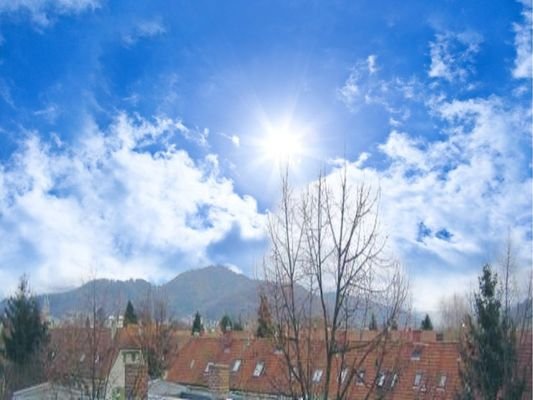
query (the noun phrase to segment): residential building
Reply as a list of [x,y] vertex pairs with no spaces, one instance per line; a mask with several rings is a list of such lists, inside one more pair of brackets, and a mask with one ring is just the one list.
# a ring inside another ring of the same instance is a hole
[[[348,340],[342,343],[346,350],[343,357],[340,352],[335,357],[329,391],[331,398],[335,398],[338,390],[346,389],[347,399],[362,399],[371,391],[371,398],[384,398],[396,400],[419,399],[452,399],[459,388],[459,349],[457,341],[447,341],[433,332],[408,331],[395,333],[387,344],[370,349],[373,334],[366,333],[349,335],[355,337],[364,337],[364,340]],[[269,398],[294,397],[298,390],[294,377],[301,372],[295,369],[289,370],[285,358],[287,354],[277,349],[269,339],[236,338],[229,334],[219,338],[199,337],[191,339],[181,350],[169,369],[166,380],[213,398]],[[323,340],[315,340],[309,357],[305,357],[305,373],[314,388],[314,393],[318,398],[324,392],[325,373]],[[218,386],[214,388],[213,375],[218,379]],[[528,385],[529,397],[531,392],[531,381]]]

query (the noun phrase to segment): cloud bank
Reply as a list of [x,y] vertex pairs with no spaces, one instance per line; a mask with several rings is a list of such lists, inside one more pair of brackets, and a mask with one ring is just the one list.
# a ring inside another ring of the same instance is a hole
[[451,287],[438,283],[443,280],[457,283],[453,290],[467,289],[467,283],[473,281],[483,263],[497,260],[510,231],[519,267],[524,271],[531,267],[531,230],[532,182],[529,163],[525,148],[531,148],[530,125],[531,111],[525,108],[507,105],[503,98],[493,97],[463,100],[445,100],[432,105],[432,112],[443,121],[442,139],[433,141],[414,137],[405,132],[392,130],[386,141],[377,147],[388,162],[388,167],[381,169],[366,167],[359,159],[347,166],[353,183],[372,182],[381,188],[381,218],[384,232],[388,234],[390,250],[412,271],[415,306],[423,310],[435,309],[439,298],[449,291]]
[[33,286],[38,291],[59,289],[78,284],[95,272],[98,276],[120,279],[138,277],[154,280],[170,278],[181,270],[208,264],[207,247],[220,241],[237,226],[243,241],[263,238],[263,215],[258,212],[256,202],[252,197],[235,193],[232,181],[221,176],[216,155],[210,154],[194,162],[187,152],[172,145],[172,136],[183,132],[183,124],[179,121],[163,118],[148,121],[140,117],[119,113],[107,131],[100,131],[94,124],[88,123],[85,132],[76,143],[69,145],[58,143],[54,145],[43,143],[36,133],[28,133],[20,148],[0,170],[0,264],[6,291],[15,285],[13,270],[29,272]]

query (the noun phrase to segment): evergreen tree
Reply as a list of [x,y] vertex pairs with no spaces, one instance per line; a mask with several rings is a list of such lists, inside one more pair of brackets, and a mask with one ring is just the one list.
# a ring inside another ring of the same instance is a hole
[[377,331],[378,329],[378,327],[375,315],[373,312],[371,315],[371,319],[368,328],[371,331]]
[[428,314],[427,313],[425,317],[422,321],[421,324],[421,328],[422,330],[431,331],[433,330],[433,327],[432,322]]
[[4,328],[1,335],[4,346],[4,354],[7,359],[17,365],[22,366],[27,364],[37,352],[42,344],[46,343],[48,336],[46,323],[41,320],[41,316],[39,304],[33,295],[29,291],[27,279],[22,276],[16,294],[8,299],[2,320]]
[[501,302],[497,294],[497,275],[493,273],[489,265],[485,265],[479,280],[479,291],[474,296],[474,318],[467,316],[466,321],[466,330],[461,346],[461,353],[462,365],[460,371],[462,390],[457,396],[458,399],[474,399],[481,398],[489,400],[506,399],[512,400],[521,399],[524,388],[524,380],[519,376],[516,353],[516,333],[512,321],[506,314],[501,315]]
[[233,330],[233,323],[230,317],[226,314],[224,314],[224,315],[220,321],[219,324],[220,328],[223,333]]
[[192,335],[199,334],[203,331],[203,325],[201,321],[201,317],[199,312],[197,311],[193,322],[192,331]]
[[274,332],[271,315],[266,295],[262,294],[260,296],[260,303],[258,311],[258,324],[256,334],[257,337],[263,338],[272,336]]
[[124,325],[126,326],[130,324],[137,324],[138,322],[138,318],[135,311],[132,303],[128,300],[127,306],[124,315]]
[[233,323],[233,330],[236,331],[243,331],[244,329],[243,323],[240,315],[238,319],[238,320]]

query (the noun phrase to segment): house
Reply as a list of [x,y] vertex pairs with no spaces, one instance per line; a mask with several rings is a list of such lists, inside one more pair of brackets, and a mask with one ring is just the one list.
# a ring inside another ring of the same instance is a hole
[[138,333],[135,326],[116,330],[115,335],[111,329],[90,327],[72,327],[53,328],[50,332],[50,342],[47,349],[47,382],[15,392],[12,399],[80,399],[97,397],[103,399],[147,399],[147,383],[148,379],[147,368],[143,355]]
[[[371,398],[384,398],[397,400],[410,399],[453,399],[459,385],[459,348],[457,342],[444,340],[433,332],[406,331],[394,333],[389,343],[376,346],[372,334],[356,335],[364,340],[355,340],[350,337],[343,341],[339,339],[339,344],[343,349],[335,357],[329,389],[330,397],[336,397],[337,391],[346,390],[347,398],[354,399],[365,398],[366,393],[372,392]],[[325,388],[324,341],[315,339],[310,345],[308,355],[304,355],[303,371],[287,367],[286,353],[276,348],[272,342],[266,339],[248,338],[234,338],[230,334],[220,338],[204,337],[193,338],[183,347],[169,369],[166,380],[219,399],[226,398],[295,398],[298,394],[296,374],[303,373],[317,398],[323,394]]]

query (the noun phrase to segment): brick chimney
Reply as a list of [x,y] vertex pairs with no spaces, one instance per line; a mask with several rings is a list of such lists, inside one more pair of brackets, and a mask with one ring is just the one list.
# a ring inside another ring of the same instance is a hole
[[220,400],[229,398],[229,366],[222,364],[215,364],[210,367],[209,371],[208,380],[208,387],[214,398]]

